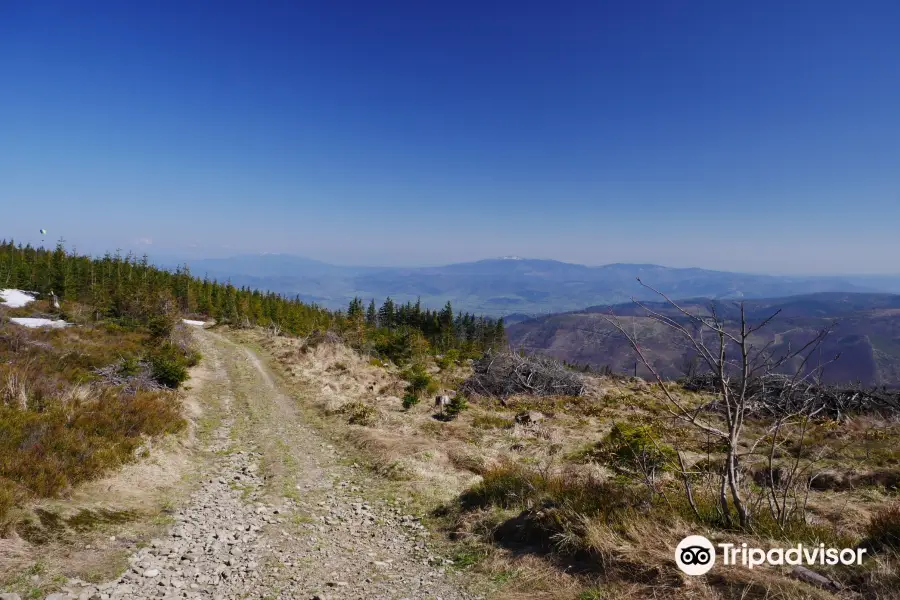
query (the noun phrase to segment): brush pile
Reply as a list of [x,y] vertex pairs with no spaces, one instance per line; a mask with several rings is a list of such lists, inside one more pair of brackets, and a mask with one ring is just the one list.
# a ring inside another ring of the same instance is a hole
[[573,372],[557,361],[549,357],[537,355],[524,356],[519,353],[489,353],[474,362],[474,374],[464,382],[461,389],[464,393],[503,398],[518,394],[545,396],[555,395],[578,396],[583,395],[585,387],[581,376]]
[[[799,383],[792,377],[774,374],[753,379],[748,385],[746,394],[748,414],[761,417],[777,417],[794,414],[839,419],[847,416],[864,414],[892,418],[900,416],[900,390],[854,386],[819,385],[807,382]],[[686,390],[716,394],[720,396],[705,406],[709,410],[724,410],[724,401],[719,393],[721,385],[713,375],[705,374],[682,380],[682,385]],[[740,392],[740,381],[731,381],[729,387],[736,398]]]
[[103,385],[121,388],[124,393],[132,395],[142,391],[159,390],[166,388],[154,378],[151,364],[143,360],[130,360],[120,359],[120,360],[104,367],[92,369]]
[[311,350],[323,344],[332,345],[342,342],[341,336],[336,332],[330,329],[323,331],[318,329],[313,331],[307,336],[303,338],[300,347],[301,352],[305,354]]

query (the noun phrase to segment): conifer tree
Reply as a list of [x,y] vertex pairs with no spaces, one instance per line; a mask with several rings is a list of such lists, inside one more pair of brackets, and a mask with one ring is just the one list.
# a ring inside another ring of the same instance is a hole
[[369,304],[366,313],[366,324],[371,328],[377,327],[377,312],[374,299],[372,299]]
[[396,317],[394,303],[390,297],[387,297],[380,309],[378,313],[379,326],[389,329],[393,329],[395,325],[395,319]]
[[361,320],[363,317],[363,307],[362,300],[358,297],[354,297],[354,299],[350,302],[347,315],[349,319],[354,320]]
[[499,349],[507,345],[504,323],[502,317],[496,321],[494,335],[490,349]]

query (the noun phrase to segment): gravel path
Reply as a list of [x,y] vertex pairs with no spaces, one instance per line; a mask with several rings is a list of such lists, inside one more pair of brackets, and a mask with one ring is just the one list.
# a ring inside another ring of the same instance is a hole
[[117,580],[93,585],[72,579],[61,593],[50,595],[47,600],[128,598],[301,599],[468,599],[476,597],[463,591],[461,577],[446,566],[450,562],[432,553],[425,528],[398,506],[366,499],[364,474],[339,463],[337,451],[303,423],[293,401],[282,393],[253,352],[209,331],[198,332],[205,360],[214,368],[218,385],[225,391],[219,396],[223,417],[206,448],[212,459],[204,464],[200,482],[187,504],[174,512],[174,523],[167,537],[156,540],[130,557],[130,568]]

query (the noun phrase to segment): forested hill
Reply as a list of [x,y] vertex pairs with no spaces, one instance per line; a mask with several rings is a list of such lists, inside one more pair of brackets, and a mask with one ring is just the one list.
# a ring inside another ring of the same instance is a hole
[[162,308],[175,309],[185,316],[202,316],[237,326],[252,325],[271,327],[296,335],[308,335],[315,331],[335,330],[351,341],[392,358],[400,358],[412,348],[429,351],[456,349],[475,355],[504,341],[504,322],[469,314],[455,313],[448,302],[441,311],[424,308],[418,303],[396,304],[388,297],[378,308],[371,299],[366,307],[362,299],[354,299],[346,310],[331,310],[272,292],[265,292],[192,275],[186,267],[167,270],[151,265],[146,257],[115,254],[93,257],[67,251],[61,241],[53,250],[20,245],[4,240],[0,242],[0,288],[22,289],[47,294],[52,291],[63,301],[63,308],[74,306],[91,313],[86,316],[93,320],[111,320],[126,325],[148,325]]
[[[822,329],[833,326],[833,331],[822,344],[822,356],[841,356],[822,374],[828,382],[841,384],[858,381],[864,384],[900,387],[900,295],[882,294],[823,293],[807,295],[745,301],[744,306],[748,320],[758,324],[777,312],[777,316],[750,339],[759,348],[765,347],[776,355],[791,347],[800,348]],[[628,341],[606,320],[611,309],[640,341],[641,348],[651,356],[655,366],[665,377],[679,377],[689,369],[694,356],[691,346],[678,334],[652,317],[641,307],[631,303],[611,307],[595,307],[576,312],[555,314],[518,322],[509,328],[509,339],[515,347],[551,355],[567,362],[599,368],[608,367],[617,373],[632,372],[636,361]],[[729,327],[735,327],[740,317],[736,303],[723,301],[712,303],[705,298],[679,302],[680,306],[692,314],[708,315],[712,305]],[[670,305],[656,302],[644,305],[674,321],[684,321],[683,315]],[[639,375],[647,376],[646,372],[639,368]]]

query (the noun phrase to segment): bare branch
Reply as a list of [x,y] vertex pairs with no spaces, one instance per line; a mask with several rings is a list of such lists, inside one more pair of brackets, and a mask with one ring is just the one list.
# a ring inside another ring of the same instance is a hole
[[724,431],[698,419],[698,412],[691,412],[670,392],[662,378],[646,357],[635,340],[625,329],[614,315],[610,314],[607,321],[619,330],[632,347],[642,364],[648,369],[669,402],[678,409],[678,413],[667,406],[667,411],[675,417],[698,427],[703,430],[723,438],[728,436]]

